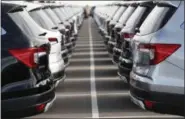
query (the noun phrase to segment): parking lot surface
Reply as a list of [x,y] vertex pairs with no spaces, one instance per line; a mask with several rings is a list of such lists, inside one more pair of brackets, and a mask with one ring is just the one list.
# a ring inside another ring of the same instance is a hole
[[114,118],[167,118],[182,118],[177,116],[164,114],[155,113],[147,111],[141,109],[130,101],[129,94],[129,87],[121,80],[119,78],[117,74],[117,67],[113,64],[109,55],[105,47],[101,36],[99,35],[97,26],[92,18],[84,20],[82,27],[79,32],[76,48],[70,61],[70,64],[66,70],[66,77],[65,81],[60,83],[56,90],[56,99],[54,103],[50,109],[46,112],[42,114],[30,117],[29,118],[82,118],[101,118],[105,117]]

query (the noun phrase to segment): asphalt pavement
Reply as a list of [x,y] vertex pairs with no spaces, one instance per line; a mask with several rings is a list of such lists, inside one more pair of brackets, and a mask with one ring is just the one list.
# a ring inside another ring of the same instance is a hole
[[70,61],[70,65],[67,67],[66,72],[67,77],[66,77],[65,81],[60,83],[56,90],[56,99],[51,108],[45,113],[30,117],[28,118],[38,118],[36,119],[45,118],[109,118],[147,118],[145,119],[154,118],[183,118],[174,115],[160,114],[147,111],[140,108],[131,102],[129,96],[129,89],[127,85],[121,80],[119,78],[117,74],[117,67],[113,64],[109,55],[104,45],[102,38],[98,32],[98,28],[93,19],[89,18],[84,20],[83,24],[80,30],[77,43],[76,48]]

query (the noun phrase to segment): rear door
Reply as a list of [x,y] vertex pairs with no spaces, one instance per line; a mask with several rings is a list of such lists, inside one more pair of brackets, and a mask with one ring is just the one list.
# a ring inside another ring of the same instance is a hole
[[180,68],[184,70],[184,2],[181,2],[179,7],[177,9],[173,15],[172,16],[170,12],[169,15],[170,16],[172,17],[168,20],[167,17],[168,19],[167,14],[165,18],[164,16],[163,23],[162,21],[164,27],[162,29],[161,27],[161,32],[158,33],[155,39],[153,39],[149,42],[153,43],[170,44],[180,44],[180,46],[173,54],[169,56],[166,60],[167,61]]
[[[29,68],[26,66],[21,62],[14,57],[9,51],[9,50],[14,49],[18,49],[16,48],[22,49],[20,48],[25,48],[29,47],[29,41],[27,37],[21,33],[21,31],[13,22],[7,15],[8,14],[3,14],[3,12],[2,11],[1,28],[1,92],[6,92],[14,89],[11,89],[15,86],[17,86],[17,88],[13,90],[19,90],[25,88],[21,86],[18,86],[22,84],[18,83],[16,85],[12,85],[12,83],[29,80],[31,76],[30,73]],[[29,85],[25,85],[25,87],[27,86]]]
[[[25,34],[26,36],[29,40],[30,45],[26,48],[32,48],[36,49],[33,55],[34,61],[37,65],[37,67],[33,69],[33,72],[36,76],[38,80],[39,81],[44,80],[50,76],[50,74],[48,66],[48,55],[50,51],[50,45],[48,40],[44,37],[47,33],[37,24],[34,21],[29,15],[25,9],[20,10],[10,11],[8,14],[8,15],[13,21],[16,25],[17,26],[21,29],[22,34]],[[19,42],[20,43],[23,41]]]

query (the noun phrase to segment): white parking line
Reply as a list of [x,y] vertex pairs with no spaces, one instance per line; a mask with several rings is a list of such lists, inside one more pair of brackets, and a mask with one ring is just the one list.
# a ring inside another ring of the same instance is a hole
[[[72,55],[74,56],[85,55],[89,55],[89,51],[85,52],[77,52]],[[98,55],[108,55],[108,52],[104,51],[96,51],[95,54]]]
[[[74,98],[87,97],[92,96],[87,92],[78,92],[64,93],[60,94],[62,93],[57,92],[56,95],[57,98]],[[129,92],[127,91],[99,91],[97,95],[101,97],[106,97],[104,96],[109,97],[118,97],[116,96],[128,97],[129,96]]]
[[[94,66],[93,65],[93,69],[100,70],[117,70],[117,67],[113,65],[104,65],[100,66]],[[77,71],[84,70],[91,70],[92,68],[92,67],[86,66],[81,67],[77,66],[72,66],[74,67],[69,67],[65,70],[68,71],[72,71],[79,70]]]
[[[114,118],[118,119],[120,118],[123,119],[134,119],[132,118],[137,119],[160,119],[158,118],[167,119],[183,119],[185,118],[181,116],[165,115],[145,115],[147,116],[143,115],[139,115],[135,116],[118,116],[110,117],[112,116],[106,117],[106,116],[98,118],[101,119],[113,119],[111,118],[116,119]],[[62,119],[65,118],[63,119],[74,118],[85,118],[83,119],[87,118],[90,119],[92,118],[87,116],[86,117],[87,113],[82,114],[81,112],[78,116],[78,114],[71,115],[73,114],[47,114],[34,116],[25,118],[26,119],[31,119],[46,118],[44,119],[53,118],[61,118],[62,116]]]
[[89,37],[90,53],[90,71],[91,69],[90,73],[91,87],[91,97],[92,113],[92,118],[99,118],[99,113],[97,101],[96,87],[95,82],[95,74],[94,70],[95,70],[94,62],[94,58],[93,54],[94,56],[93,47],[92,37],[91,24],[91,19],[89,19],[89,27],[88,25],[89,29]]
[[181,116],[165,115],[145,115],[147,116],[143,115],[137,115],[135,116],[115,116],[111,117],[110,116],[108,117],[107,117],[103,116],[105,117],[100,117],[100,119],[103,118],[101,119],[106,118],[106,119],[109,118],[114,118],[119,119],[117,118],[126,119],[134,119],[132,118],[139,119],[157,119],[161,118],[165,119],[166,117],[166,119],[173,118],[171,119],[178,118],[183,119],[183,117]]
[[[81,63],[82,62],[86,62],[90,60],[90,58],[76,58],[78,59],[72,58],[74,59],[70,59],[71,64],[73,62],[77,62]],[[109,57],[107,58],[97,58],[94,60],[99,61],[108,61],[113,60]]]

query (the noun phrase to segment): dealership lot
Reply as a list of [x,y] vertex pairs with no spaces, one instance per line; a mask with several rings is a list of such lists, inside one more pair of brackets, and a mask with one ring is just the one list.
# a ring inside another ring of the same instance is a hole
[[[183,117],[172,115],[155,113],[148,111],[143,110],[138,107],[130,101],[129,94],[129,88],[117,75],[117,69],[112,62],[102,40],[101,36],[98,33],[97,27],[92,18],[88,18],[90,19],[85,20],[81,29],[79,33],[79,39],[76,46],[73,57],[71,59],[69,67],[67,69],[67,77],[64,82],[64,84],[59,85],[56,90],[56,96],[57,96],[56,100],[51,108],[48,112],[36,116],[28,117],[31,118],[90,118],[94,116],[101,118],[148,118],[146,119],[153,118],[183,118]],[[89,39],[92,40],[94,61],[94,67],[95,79],[95,84],[96,88],[92,90],[91,73],[90,52],[90,48]],[[89,35],[89,23],[91,27],[91,32]],[[92,102],[92,98],[96,98],[94,102]],[[96,92],[96,96],[92,93],[95,91]],[[92,35],[92,39],[90,39],[90,35]]]
[[153,118],[184,118],[184,16],[184,1],[155,1],[117,1],[103,5],[87,6],[72,5],[54,1],[11,1],[1,1],[2,11],[1,42],[2,46],[1,69],[1,90],[2,118],[66,118],[144,118],[148,119]]

